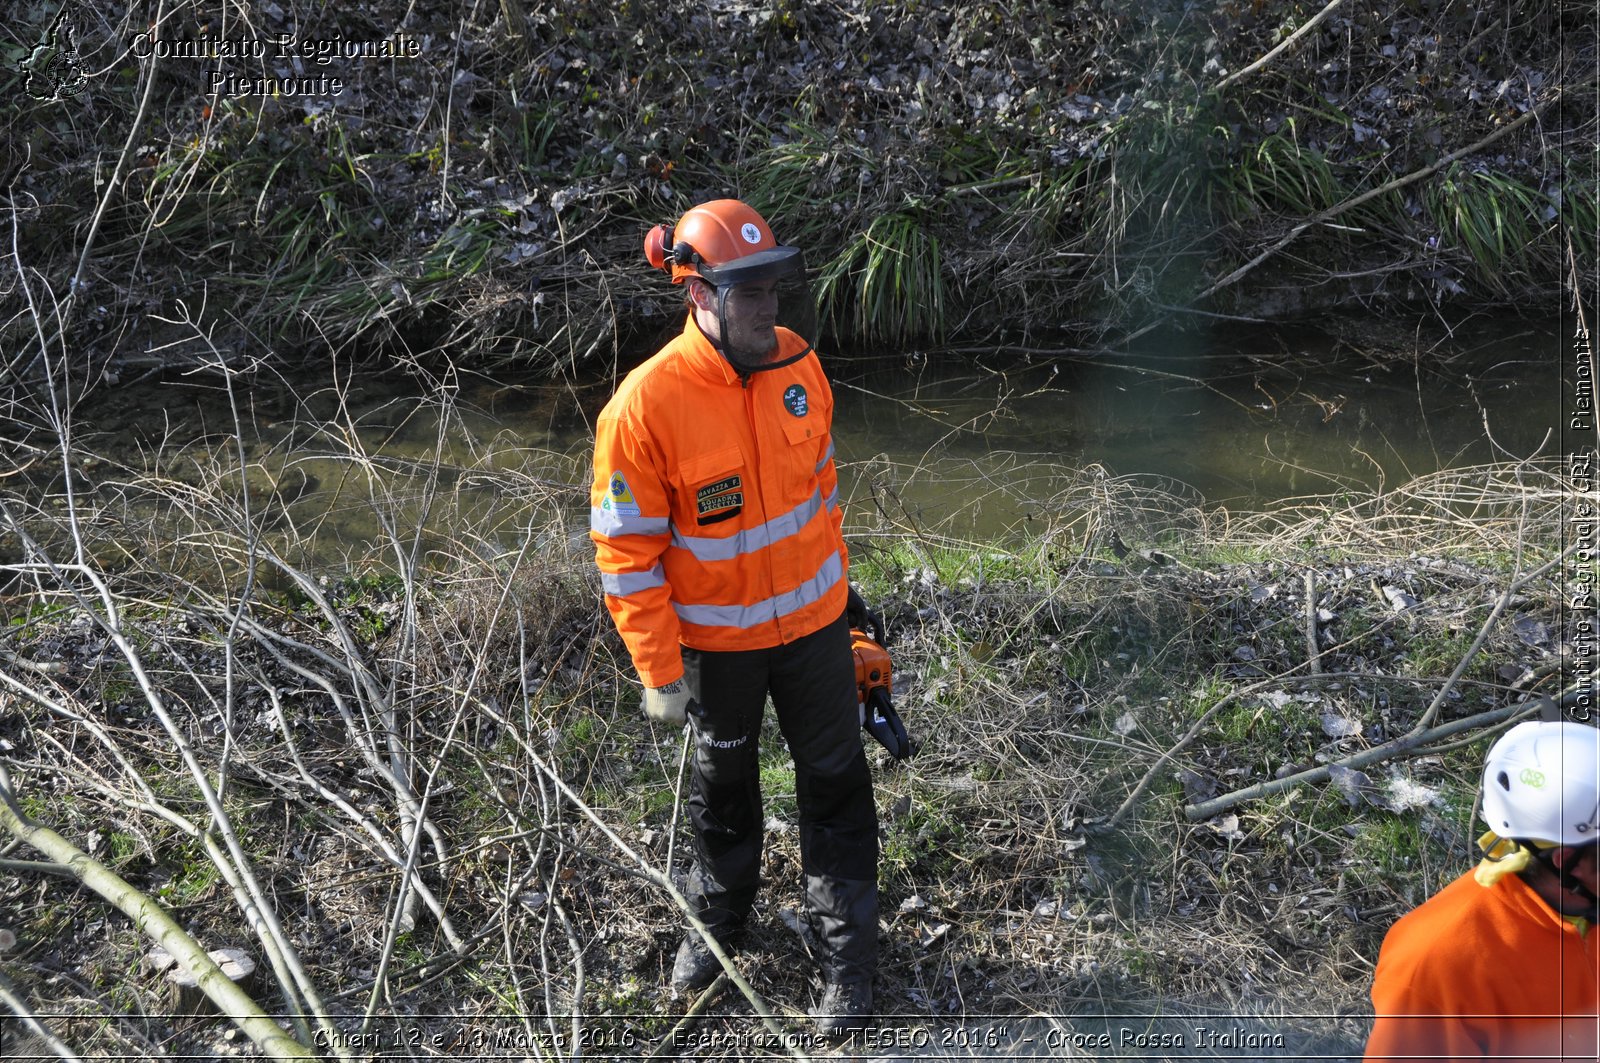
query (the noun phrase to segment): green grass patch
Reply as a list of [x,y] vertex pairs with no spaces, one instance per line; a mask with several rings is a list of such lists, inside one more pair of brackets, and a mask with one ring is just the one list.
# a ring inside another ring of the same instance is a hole
[[187,843],[176,853],[182,862],[172,873],[169,879],[153,891],[155,896],[168,904],[187,905],[206,897],[221,880],[221,873],[201,847]]
[[945,796],[913,795],[908,811],[887,828],[881,841],[879,878],[914,883],[941,882],[949,875],[956,862],[954,857],[967,833],[967,828],[954,801]]
[[1387,814],[1371,816],[1360,824],[1351,856],[1356,863],[1372,868],[1379,876],[1386,878],[1406,878],[1444,856],[1423,827],[1419,817]]
[[826,329],[835,334],[851,335],[861,343],[898,344],[921,340],[939,340],[946,328],[946,300],[939,241],[929,229],[919,208],[910,207],[878,216],[848,242],[842,251],[819,271],[817,281],[819,308]]
[[792,824],[798,823],[798,804],[795,769],[786,747],[774,736],[764,736],[760,761],[759,778],[765,815]]

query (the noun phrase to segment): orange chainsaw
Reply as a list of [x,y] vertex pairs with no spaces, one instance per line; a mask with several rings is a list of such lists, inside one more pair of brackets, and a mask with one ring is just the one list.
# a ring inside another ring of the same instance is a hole
[[892,668],[889,654],[876,640],[860,629],[851,629],[858,693],[858,703],[862,727],[887,749],[896,760],[907,759],[914,752],[910,739],[900,718],[892,706]]

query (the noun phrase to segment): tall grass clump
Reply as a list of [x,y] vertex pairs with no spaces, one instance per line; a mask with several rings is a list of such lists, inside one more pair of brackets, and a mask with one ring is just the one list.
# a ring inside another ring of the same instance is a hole
[[818,297],[824,319],[835,332],[852,336],[859,342],[871,345],[899,345],[920,340],[937,342],[946,328],[946,294],[938,238],[928,231],[925,220],[914,209],[879,215],[818,273]]
[[[1516,289],[1538,259],[1560,251],[1552,239],[1560,232],[1551,222],[1560,216],[1549,199],[1541,190],[1506,174],[1454,164],[1427,191],[1428,212],[1439,229],[1441,243],[1465,253],[1473,265],[1472,277],[1480,288],[1504,295]],[[1581,187],[1573,187],[1574,217],[1581,216],[1586,197],[1591,209],[1595,198]],[[1592,233],[1585,238],[1575,227],[1568,229],[1575,245],[1594,243]]]

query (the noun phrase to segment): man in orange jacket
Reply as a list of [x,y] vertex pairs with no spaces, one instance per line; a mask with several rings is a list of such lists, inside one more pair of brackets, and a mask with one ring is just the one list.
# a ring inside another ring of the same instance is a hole
[[[877,940],[877,820],[869,770],[862,750],[850,628],[866,621],[865,605],[849,586],[831,431],[832,395],[817,356],[803,337],[778,324],[778,285],[801,276],[800,249],[778,245],[764,218],[742,202],[718,199],[689,209],[670,233],[660,225],[646,237],[646,257],[687,289],[690,312],[681,334],[627,376],[598,419],[590,527],[607,604],[643,684],[647,717],[675,727],[689,721],[695,737],[689,810],[694,836],[694,862],[685,891],[698,916],[728,948],[750,912],[758,884],[763,827],[757,742],[768,695],[794,761],[805,899],[821,946],[825,992],[814,1014],[825,1037],[864,1025],[871,1015]],[[709,985],[720,965],[692,927],[675,955],[673,988],[690,991]]]
[[1600,1023],[1600,949],[1594,928],[1600,884],[1596,842],[1600,826],[1600,730],[1577,722],[1527,722],[1514,727],[1494,744],[1487,757],[1482,789],[1484,817],[1492,829],[1479,842],[1486,856],[1477,869],[1456,880],[1392,926],[1381,948],[1371,995],[1377,1017],[1366,1047],[1367,1061],[1399,1058],[1596,1061]]

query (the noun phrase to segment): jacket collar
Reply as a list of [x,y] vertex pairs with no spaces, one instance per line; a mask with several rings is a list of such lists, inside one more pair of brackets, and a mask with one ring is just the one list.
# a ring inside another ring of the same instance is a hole
[[[683,358],[693,371],[702,376],[730,385],[741,383],[741,374],[729,362],[699,327],[691,311],[687,317],[681,338]],[[778,335],[782,358],[793,357],[809,350],[805,340],[781,326]],[[759,370],[752,374],[752,378],[768,375],[769,370]]]
[[728,384],[738,383],[739,376],[732,366],[699,327],[692,311],[688,314],[681,338],[684,359],[691,369],[698,374]]

